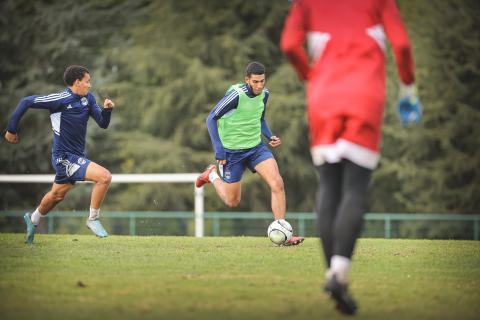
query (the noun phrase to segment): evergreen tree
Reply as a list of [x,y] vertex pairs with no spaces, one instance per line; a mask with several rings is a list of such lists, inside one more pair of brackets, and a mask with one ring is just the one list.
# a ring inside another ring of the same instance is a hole
[[[214,0],[200,1],[136,1],[90,0],[79,3],[71,0],[49,1],[5,0],[0,3],[1,52],[0,57],[0,122],[4,127],[19,98],[36,93],[48,93],[63,90],[62,75],[67,64],[86,65],[92,72],[94,93],[98,101],[108,96],[117,104],[109,130],[99,130],[91,122],[87,139],[88,156],[115,173],[199,172],[214,158],[205,123],[206,116],[231,84],[243,81],[243,69],[249,61],[258,60],[267,66],[267,86],[271,93],[266,116],[272,131],[283,139],[282,146],[274,151],[286,185],[288,211],[312,211],[316,179],[310,159],[303,87],[278,48],[280,34],[290,3],[286,1],[229,1],[220,3]],[[479,122],[480,14],[478,2],[474,0],[452,0],[444,2],[424,2],[401,0],[399,5],[413,45],[419,93],[424,107],[424,120],[419,126],[405,129],[400,127],[395,108],[398,83],[391,53],[387,53],[388,61],[387,101],[380,167],[373,176],[371,194],[371,212],[435,212],[478,213],[480,185]],[[0,173],[52,173],[49,152],[52,136],[48,111],[32,110],[21,120],[20,145],[0,144]],[[103,208],[119,210],[186,210],[192,206],[191,186],[113,185]],[[8,185],[2,184],[0,202],[3,209],[32,208],[48,187],[44,185]],[[259,177],[247,173],[243,179],[242,202],[236,211],[270,211],[269,191]],[[58,209],[83,209],[88,203],[88,188],[77,188]],[[211,188],[207,188],[206,210],[227,210]]]

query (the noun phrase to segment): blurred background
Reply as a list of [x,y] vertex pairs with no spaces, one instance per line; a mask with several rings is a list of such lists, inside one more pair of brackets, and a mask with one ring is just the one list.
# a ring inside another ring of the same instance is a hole
[[[282,146],[274,152],[286,185],[288,218],[300,212],[312,213],[316,179],[309,153],[303,86],[279,49],[279,38],[290,1],[146,0],[117,0],[55,1],[3,0],[0,5],[0,124],[4,128],[17,103],[24,96],[62,91],[64,87],[62,78],[65,67],[72,64],[85,65],[91,72],[94,95],[99,103],[107,96],[117,103],[109,129],[103,130],[90,120],[87,141],[87,157],[116,173],[170,173],[199,172],[215,160],[205,122],[207,115],[231,84],[243,81],[243,72],[247,63],[253,60],[261,61],[267,67],[267,86],[271,92],[266,116],[272,132],[282,138]],[[476,0],[421,1],[399,0],[398,4],[413,46],[419,95],[424,107],[424,118],[419,126],[405,129],[399,124],[395,108],[398,80],[392,54],[388,51],[387,102],[383,130],[382,155],[379,168],[374,173],[370,191],[370,212],[387,213],[480,214],[480,52],[480,3]],[[20,145],[0,144],[0,174],[52,174],[50,155],[52,135],[49,113],[44,110],[29,110],[20,124]],[[191,185],[163,184],[112,184],[101,211],[193,211],[193,189]],[[229,209],[218,198],[211,187],[206,187],[205,211],[239,211],[248,214],[270,211],[270,191],[258,176],[246,173],[243,179],[242,200],[238,208]],[[46,184],[0,184],[0,212],[32,211],[51,186]],[[440,222],[418,221],[393,227],[396,237],[471,238],[472,222],[444,224]],[[55,232],[84,232],[83,222],[89,205],[91,185],[77,185],[55,210],[77,212],[79,216],[56,221]],[[137,220],[137,234],[192,234],[192,218],[150,219]],[[264,235],[269,219],[251,220],[235,219],[222,222],[221,235]],[[19,218],[1,216],[0,231],[24,231]],[[118,234],[128,233],[128,222],[111,217],[110,227]],[[376,227],[374,221],[366,223],[365,236],[383,235],[383,225]],[[306,235],[315,235],[313,220],[307,220]]]

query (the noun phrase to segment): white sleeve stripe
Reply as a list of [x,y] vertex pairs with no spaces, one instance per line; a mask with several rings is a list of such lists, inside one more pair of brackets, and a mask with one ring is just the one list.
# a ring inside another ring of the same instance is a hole
[[40,97],[35,98],[34,102],[45,102],[58,100],[67,97],[71,95],[68,93],[66,94],[64,94],[56,96]]
[[214,113],[216,115],[227,105],[237,97],[238,97],[238,93],[234,90],[230,95],[225,98],[224,99],[222,103],[218,105]]
[[229,97],[228,100],[224,100],[222,104],[222,105],[217,106],[217,108],[215,112],[215,115],[218,115],[226,106],[227,105],[236,98],[237,95],[238,97],[238,94]]
[[41,100],[52,99],[57,98],[61,95],[59,94],[54,94],[56,95],[52,95],[44,96],[36,97],[35,100]]
[[35,100],[47,100],[56,99],[60,97],[66,97],[70,96],[70,93],[66,92],[65,93],[61,93],[53,95],[52,94],[47,96],[36,97]]
[[67,91],[62,91],[64,92],[55,93],[47,95],[36,97],[39,98],[48,98],[57,96],[66,94],[70,93]]
[[64,94],[64,92],[59,92],[61,93],[55,93],[42,96],[37,97],[39,98],[47,98],[62,95],[60,94]]
[[67,97],[70,96],[70,93],[66,93],[62,94],[53,96],[52,95],[46,96],[38,97],[34,99],[34,103],[41,102],[47,102],[59,100]]

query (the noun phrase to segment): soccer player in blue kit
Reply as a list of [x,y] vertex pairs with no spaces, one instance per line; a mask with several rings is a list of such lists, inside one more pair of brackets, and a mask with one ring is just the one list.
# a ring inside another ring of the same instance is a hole
[[[211,182],[222,201],[230,207],[235,207],[239,204],[241,196],[241,179],[244,172],[247,168],[253,172],[258,172],[271,189],[271,206],[275,220],[285,219],[286,211],[286,204],[284,184],[275,159],[272,153],[262,139],[262,135],[268,139],[269,146],[273,148],[280,146],[281,142],[280,138],[272,134],[265,119],[266,106],[269,96],[269,91],[265,87],[266,78],[265,73],[265,66],[259,62],[253,61],[247,65],[245,72],[245,82],[230,86],[225,95],[211,111],[206,120],[207,126],[215,153],[215,157],[219,167],[220,173],[219,177],[215,165],[211,164],[196,180],[196,188]],[[297,245],[303,242],[305,238],[298,236],[293,236],[284,243],[285,246]]]
[[111,174],[108,170],[86,158],[85,145],[87,124],[89,117],[93,118],[101,128],[106,129],[109,124],[112,111],[115,105],[110,99],[105,99],[102,107],[98,106],[94,97],[89,91],[91,87],[90,74],[87,68],[71,64],[64,72],[64,81],[68,87],[63,92],[46,95],[36,95],[24,97],[19,103],[13,113],[8,123],[5,135],[5,139],[10,143],[15,144],[19,143],[19,137],[17,131],[19,122],[24,114],[29,108],[49,110],[53,132],[52,165],[56,173],[52,188],[43,198],[33,213],[25,213],[24,218],[27,228],[26,243],[33,243],[36,226],[40,223],[40,218],[46,215],[62,200],[77,181],[93,181],[94,185],[92,191],[89,216],[86,223],[87,227],[97,236],[102,238],[109,236],[99,221],[100,207],[111,182]]

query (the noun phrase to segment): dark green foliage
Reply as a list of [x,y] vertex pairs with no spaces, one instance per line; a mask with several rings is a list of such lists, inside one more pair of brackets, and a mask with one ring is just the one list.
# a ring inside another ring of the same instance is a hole
[[[83,64],[92,71],[93,91],[100,105],[104,97],[111,97],[117,104],[109,130],[101,130],[91,120],[87,143],[88,157],[116,173],[200,172],[214,158],[204,120],[210,110],[223,95],[230,84],[242,81],[245,65],[253,59],[266,64],[271,97],[268,106],[267,119],[273,132],[282,138],[283,144],[275,153],[286,186],[288,211],[312,211],[316,177],[310,160],[303,86],[279,51],[278,44],[289,1],[227,1],[220,6],[218,1],[83,1],[45,1],[5,0],[0,3],[0,71],[0,123],[4,127],[14,107],[22,96],[52,92],[63,89],[62,74],[68,64]],[[439,2],[403,0],[399,4],[413,44],[419,91],[425,111],[424,120],[420,126],[407,129],[401,128],[394,111],[397,89],[396,70],[390,52],[388,70],[388,102],[386,107],[381,165],[374,175],[371,192],[371,212],[436,212],[479,213],[480,203],[480,126],[480,77],[479,4],[472,0]],[[30,110],[21,122],[20,145],[0,144],[0,173],[51,173],[50,160],[51,132],[48,111]],[[104,208],[115,210],[184,210],[192,207],[192,189],[182,186],[122,185],[112,187]],[[0,185],[2,208],[32,208],[48,188],[44,186]],[[244,178],[241,203],[237,210],[268,211],[270,207],[269,190],[258,176],[247,173]],[[88,192],[74,190],[64,206],[84,210],[88,205]],[[212,188],[207,187],[206,210],[228,210],[215,195]]]
[[480,7],[477,1],[420,2],[414,1],[400,1],[400,7],[412,41],[416,63],[417,80],[421,100],[424,106],[424,118],[421,127],[402,130],[394,115],[395,73],[393,66],[389,69],[389,98],[384,129],[384,136],[382,165],[376,174],[373,184],[372,197],[375,210],[388,211],[428,212],[478,213],[480,209],[480,147],[480,128],[477,124],[480,120],[480,34]]

